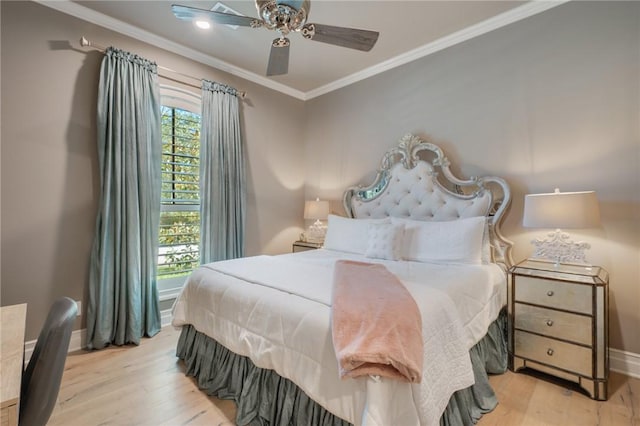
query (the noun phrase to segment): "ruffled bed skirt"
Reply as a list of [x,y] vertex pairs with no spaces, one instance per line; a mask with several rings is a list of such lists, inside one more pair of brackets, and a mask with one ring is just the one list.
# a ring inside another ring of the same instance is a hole
[[[183,327],[177,346],[177,356],[185,362],[186,374],[195,377],[199,387],[207,393],[221,399],[233,399],[237,406],[236,425],[269,425],[292,426],[304,425],[323,426],[345,426],[349,423],[330,413],[312,400],[290,380],[283,378],[273,371],[256,367],[249,358],[235,354],[189,325]],[[491,411],[497,404],[497,399],[489,383],[488,374],[500,374],[506,371],[507,363],[506,314],[504,310],[499,317],[490,327],[487,335],[470,350],[476,384],[453,394],[439,424],[445,426],[472,425],[485,413]]]

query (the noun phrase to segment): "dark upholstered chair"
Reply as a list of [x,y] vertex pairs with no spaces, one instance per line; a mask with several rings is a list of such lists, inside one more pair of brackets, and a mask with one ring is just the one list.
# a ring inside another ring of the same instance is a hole
[[43,426],[47,423],[56,403],[69,346],[72,331],[77,311],[77,305],[71,298],[63,297],[54,302],[38,338],[32,355],[22,377],[19,422],[20,426]]

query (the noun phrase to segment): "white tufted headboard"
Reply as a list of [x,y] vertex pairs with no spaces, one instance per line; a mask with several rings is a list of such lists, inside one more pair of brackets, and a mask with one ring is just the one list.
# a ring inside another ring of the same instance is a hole
[[501,220],[511,200],[509,186],[503,179],[491,176],[473,177],[467,180],[459,179],[453,176],[449,168],[450,163],[438,146],[424,141],[415,136],[408,134],[401,139],[398,146],[388,151],[383,157],[381,165],[372,184],[366,187],[358,186],[348,188],[344,194],[343,202],[347,214],[354,218],[373,218],[396,217],[432,221],[448,221],[477,216],[487,216],[489,235],[493,261],[508,269],[513,263],[511,255],[512,242],[503,237],[500,231]]

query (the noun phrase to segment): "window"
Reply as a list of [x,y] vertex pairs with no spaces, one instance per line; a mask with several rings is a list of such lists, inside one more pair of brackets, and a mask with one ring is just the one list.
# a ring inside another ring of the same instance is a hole
[[200,114],[174,106],[167,106],[163,97],[162,116],[162,180],[161,209],[159,233],[158,280],[182,277],[199,265],[200,217],[199,184]]

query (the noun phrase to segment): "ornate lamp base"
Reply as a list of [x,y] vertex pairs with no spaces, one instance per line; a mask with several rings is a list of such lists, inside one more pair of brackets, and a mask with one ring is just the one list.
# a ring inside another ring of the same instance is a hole
[[547,238],[543,239],[536,238],[530,242],[535,246],[535,251],[530,258],[537,260],[542,260],[553,261],[557,265],[560,263],[569,263],[590,265],[585,256],[585,250],[590,248],[590,244],[583,242],[573,242],[568,234],[558,229],[547,234]]
[[320,220],[316,220],[316,222],[310,226],[306,235],[306,241],[316,243],[323,243],[326,235],[327,226],[323,224]]

